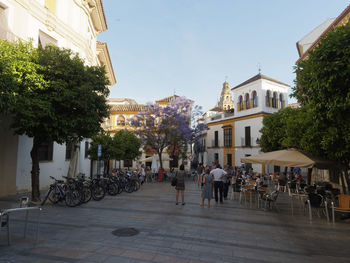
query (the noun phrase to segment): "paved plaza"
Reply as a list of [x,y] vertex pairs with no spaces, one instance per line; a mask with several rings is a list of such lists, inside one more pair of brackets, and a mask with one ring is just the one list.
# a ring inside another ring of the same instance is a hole
[[[168,183],[152,183],[144,185],[139,191],[130,194],[124,193],[115,197],[109,196],[99,202],[93,201],[79,207],[71,208],[61,205],[46,205],[42,213],[38,243],[35,244],[35,226],[30,224],[27,239],[21,238],[24,215],[16,215],[11,223],[12,234],[11,246],[7,246],[6,235],[3,227],[0,237],[0,262],[103,262],[107,263],[118,262],[163,262],[167,263],[244,262],[350,262],[350,223],[339,222],[335,224],[327,223],[326,219],[315,216],[311,224],[301,209],[296,210],[295,216],[291,216],[287,195],[283,194],[277,204],[279,211],[267,211],[242,205],[236,200],[230,200],[218,205],[213,204],[210,208],[200,206],[200,191],[195,183],[188,181],[186,185],[185,199],[186,205],[175,205],[175,189]],[[116,236],[111,232],[126,228],[133,228],[139,231],[137,235],[126,237]],[[2,198],[0,202],[0,208],[13,206],[11,199]],[[30,221],[36,220],[34,212]]]

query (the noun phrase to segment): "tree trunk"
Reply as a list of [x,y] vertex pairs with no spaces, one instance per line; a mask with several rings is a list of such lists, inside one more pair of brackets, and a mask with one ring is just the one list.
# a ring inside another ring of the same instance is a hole
[[41,142],[37,139],[34,136],[33,141],[33,145],[32,149],[30,153],[32,161],[31,179],[32,189],[32,201],[36,202],[39,201],[40,201],[40,187],[39,178],[40,170],[39,163],[38,150]]
[[307,179],[307,184],[310,185],[311,185],[311,180],[312,172],[312,168],[308,168]]
[[342,185],[343,193],[344,194],[346,194],[347,193],[345,183],[344,177],[344,173],[345,172],[341,171],[340,176]]
[[160,167],[163,171],[162,157],[162,152],[158,152],[159,159],[160,165]]
[[349,175],[350,177],[349,172],[349,168],[347,165],[344,172],[344,176],[347,184],[347,190],[349,194],[350,192],[350,180]]

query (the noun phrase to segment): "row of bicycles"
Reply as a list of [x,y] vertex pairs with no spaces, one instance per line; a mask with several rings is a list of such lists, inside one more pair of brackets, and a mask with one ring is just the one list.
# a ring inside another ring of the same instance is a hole
[[53,181],[49,188],[47,193],[41,204],[43,206],[48,200],[54,204],[61,202],[65,202],[66,206],[73,207],[89,202],[92,199],[96,201],[102,200],[105,196],[107,194],[114,196],[123,192],[124,191],[130,193],[139,190],[141,184],[139,177],[136,173],[121,173],[116,175],[96,175],[91,179],[86,179],[84,174],[80,174],[75,178],[71,178],[63,176],[64,180],[59,180],[51,176],[50,177]]

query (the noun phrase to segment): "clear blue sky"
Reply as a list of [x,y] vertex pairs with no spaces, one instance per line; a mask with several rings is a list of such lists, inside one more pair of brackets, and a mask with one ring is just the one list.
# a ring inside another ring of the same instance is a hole
[[293,86],[295,77],[293,66],[298,57],[296,42],[328,18],[337,16],[350,4],[349,0],[197,0],[103,0],[108,27],[107,31],[100,34],[97,39],[107,42],[117,80],[117,84],[111,88],[110,98],[133,98],[139,103],[151,102],[174,94],[190,98],[207,110],[215,105],[220,95],[221,89],[226,76],[231,88],[237,85],[258,73],[257,63],[260,63],[263,74]]

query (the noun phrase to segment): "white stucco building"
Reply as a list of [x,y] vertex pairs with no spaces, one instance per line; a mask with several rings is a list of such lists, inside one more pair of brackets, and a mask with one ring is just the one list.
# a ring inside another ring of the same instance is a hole
[[[102,0],[6,0],[0,0],[0,39],[5,39],[9,41],[20,39],[24,41],[33,41],[34,47],[40,43],[43,47],[49,43],[61,47],[68,48],[78,53],[87,65],[105,65],[106,73],[112,86],[116,83],[113,69],[106,43],[97,41],[97,35],[108,29],[102,3]],[[0,116],[0,191],[0,195],[14,194],[21,191],[31,190],[31,164],[30,151],[32,147],[32,139],[25,136],[14,136],[9,128],[10,118],[6,116]],[[48,143],[40,148],[40,187],[45,189],[51,182],[49,175],[59,178],[63,175],[67,175],[69,164],[69,150],[66,154],[66,145],[61,145],[54,143]],[[89,143],[88,139],[80,143],[80,169],[82,173],[90,174],[91,163],[86,154]]]
[[[215,108],[205,115],[205,122],[210,127],[206,134],[205,141],[207,154],[207,163],[209,166],[213,162],[217,162],[222,165],[227,164],[234,166],[241,166],[240,159],[243,157],[258,154],[260,150],[259,142],[261,134],[259,132],[262,127],[262,123],[263,117],[284,108],[287,104],[287,100],[289,85],[259,73],[255,76],[240,84],[232,88],[234,107],[234,111],[230,110],[218,110],[214,113]],[[260,165],[252,164],[253,169],[258,172],[262,172],[266,169]]]

